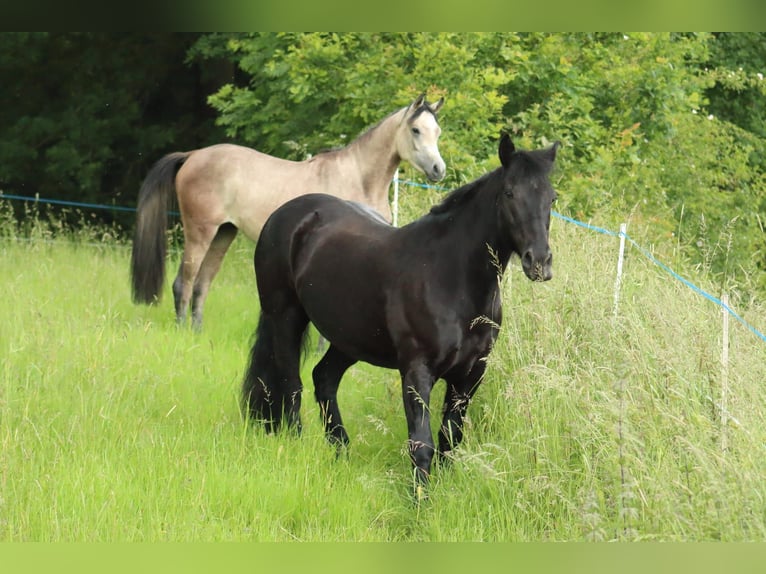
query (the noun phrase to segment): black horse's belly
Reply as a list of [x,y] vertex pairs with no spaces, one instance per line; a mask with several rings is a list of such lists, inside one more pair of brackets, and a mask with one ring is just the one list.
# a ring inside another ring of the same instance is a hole
[[394,369],[398,367],[396,353],[387,332],[381,330],[365,333],[360,331],[350,332],[338,329],[336,325],[326,325],[322,326],[315,321],[312,321],[323,336],[335,346],[349,356],[361,361],[380,367]]
[[[317,231],[309,237],[295,260],[295,289],[301,304],[318,331],[332,344],[354,359],[389,368],[396,368],[396,352],[385,319],[385,302],[384,285],[386,281],[387,270],[380,265],[380,249],[378,244],[380,224],[353,234],[354,224],[360,225],[360,216],[356,213],[327,223],[329,217],[319,210]],[[361,222],[368,222],[365,216]]]
[[347,298],[326,305],[311,296],[312,288],[316,285],[308,285],[299,291],[306,311],[310,319],[317,329],[329,342],[354,359],[387,368],[397,368],[396,353],[388,330],[379,320],[379,312],[350,294]]

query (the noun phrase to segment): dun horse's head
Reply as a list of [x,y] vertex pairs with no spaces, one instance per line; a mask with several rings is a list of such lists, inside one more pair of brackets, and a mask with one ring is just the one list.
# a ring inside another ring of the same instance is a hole
[[440,155],[438,148],[438,141],[441,131],[437,118],[437,112],[443,106],[444,98],[439,99],[435,104],[430,104],[425,101],[425,94],[421,94],[405,111],[404,118],[399,127],[396,139],[397,150],[401,158],[407,161],[424,174],[432,181],[439,181],[445,176],[446,170],[445,162]]
[[509,136],[505,133],[501,139],[498,152],[502,165],[502,187],[498,196],[498,209],[511,240],[513,250],[520,256],[523,269],[528,278],[535,281],[546,281],[552,278],[552,255],[549,245],[549,234],[551,207],[557,196],[549,180],[549,175],[552,169],[560,142],[556,142],[550,148],[532,151],[517,151]]

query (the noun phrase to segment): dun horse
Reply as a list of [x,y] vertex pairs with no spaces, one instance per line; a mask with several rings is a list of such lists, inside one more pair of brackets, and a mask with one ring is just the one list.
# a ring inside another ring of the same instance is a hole
[[304,193],[323,192],[369,205],[390,221],[391,213],[388,201],[389,185],[400,162],[405,159],[434,182],[445,176],[445,164],[439,153],[437,142],[441,131],[436,116],[443,103],[443,98],[431,106],[422,94],[409,105],[390,115],[344,148],[319,154],[308,160],[297,162],[276,158],[250,148],[228,144],[216,145],[188,152],[171,153],[160,159],[149,172],[139,192],[137,220],[134,234],[131,262],[132,295],[135,302],[150,304],[161,298],[165,274],[167,212],[175,190],[180,210],[184,236],[184,247],[181,265],[173,285],[177,321],[184,324],[190,301],[192,306],[192,324],[197,328],[201,327],[204,303],[211,283],[217,273],[226,252],[239,230],[256,242],[266,218],[284,202]]
[[431,433],[429,404],[432,387],[440,377],[447,383],[437,450],[442,456],[461,443],[465,411],[484,375],[486,362],[502,319],[499,280],[514,253],[519,255],[525,276],[534,281],[546,281],[552,277],[552,256],[548,243],[551,206],[557,196],[549,181],[558,145],[535,151],[518,151],[506,134],[499,143],[500,167],[448,195],[425,216],[402,228],[393,228],[361,205],[321,194],[304,195],[285,204],[268,219],[256,247],[254,259],[261,313],[243,384],[243,407],[252,419],[264,422],[269,432],[285,422],[299,428],[302,385],[299,373],[302,341],[310,321],[331,344],[313,371],[314,390],[329,441],[343,446],[349,441],[337,402],[337,390],[344,372],[358,360],[400,371],[409,439],[409,451],[419,485],[427,481],[436,447]]

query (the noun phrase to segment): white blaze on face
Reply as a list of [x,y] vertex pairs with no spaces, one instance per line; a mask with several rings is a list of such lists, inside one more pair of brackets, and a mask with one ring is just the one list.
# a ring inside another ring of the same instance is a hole
[[408,108],[404,119],[397,135],[397,146],[400,157],[407,161],[424,174],[432,181],[440,181],[446,173],[446,167],[438,149],[438,139],[441,133],[435,114],[442,105],[443,99],[431,106],[429,110],[422,109],[418,112],[420,106],[419,99]]

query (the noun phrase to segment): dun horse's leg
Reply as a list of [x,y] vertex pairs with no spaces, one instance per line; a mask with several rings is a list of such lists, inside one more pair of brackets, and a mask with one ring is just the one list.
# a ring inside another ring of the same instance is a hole
[[308,318],[301,306],[292,306],[283,310],[274,324],[274,358],[276,369],[278,373],[278,383],[284,403],[283,407],[288,426],[295,426],[300,433],[301,428],[300,413],[302,390],[303,386],[300,376],[300,359],[303,337],[308,325]]
[[408,428],[410,457],[414,466],[416,480],[418,485],[426,484],[430,474],[431,464],[434,453],[434,443],[430,427],[430,395],[435,379],[429,369],[422,363],[411,365],[407,370],[402,372],[403,390],[403,399]]
[[313,378],[315,390],[315,397],[320,407],[321,414],[328,440],[340,446],[348,444],[349,438],[343,424],[337,401],[337,391],[344,372],[357,361],[343,353],[335,347],[331,345],[327,352],[313,370]]
[[486,369],[486,364],[485,360],[479,360],[467,376],[458,378],[445,377],[446,387],[442,422],[439,433],[439,455],[442,460],[448,452],[459,445],[463,437],[463,423],[468,405],[480,382]]
[[186,315],[186,308],[181,305],[183,293],[183,280],[184,258],[182,257],[178,272],[172,286],[173,292],[177,323],[181,324],[185,323]]
[[195,329],[200,329],[202,325],[204,304],[211,284],[221,265],[223,259],[227,251],[237,234],[238,229],[234,225],[226,223],[222,225],[218,230],[208,249],[199,269],[194,285],[192,299],[192,324]]
[[184,324],[186,320],[186,313],[190,303],[196,278],[209,247],[215,236],[217,228],[209,226],[205,227],[196,226],[193,222],[184,222],[184,250],[178,275],[175,280],[173,288],[175,300],[177,324]]

